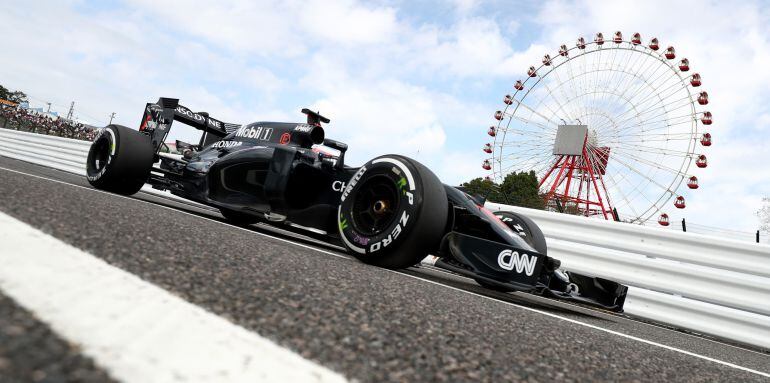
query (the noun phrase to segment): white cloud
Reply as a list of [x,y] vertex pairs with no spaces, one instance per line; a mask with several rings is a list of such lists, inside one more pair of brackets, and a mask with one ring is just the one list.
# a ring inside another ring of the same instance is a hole
[[[701,74],[712,101],[714,146],[700,149],[709,156],[710,166],[698,174],[703,187],[688,195],[687,217],[695,222],[750,230],[757,225],[752,210],[759,207],[759,196],[770,194],[769,173],[760,157],[770,126],[770,109],[766,105],[770,90],[770,56],[769,11],[758,3],[655,2],[545,2],[536,15],[511,11],[509,3],[499,10],[472,0],[456,0],[453,12],[428,22],[416,22],[404,9],[349,0],[297,2],[130,0],[118,9],[83,11],[83,3],[8,3],[0,17],[0,24],[16,38],[4,41],[0,74],[4,86],[26,90],[37,102],[50,101],[63,113],[74,99],[78,114],[97,123],[107,121],[109,112],[118,112],[118,122],[133,126],[139,119],[144,103],[160,96],[175,96],[195,110],[206,110],[216,117],[235,122],[255,120],[301,120],[298,109],[308,105],[333,118],[326,135],[349,141],[351,163],[360,163],[373,155],[394,152],[410,155],[432,167],[446,182],[457,183],[483,174],[480,167],[485,128],[503,96],[528,68],[563,43],[572,46],[579,35],[591,38],[596,31],[632,33],[638,31],[646,38],[656,35],[665,46],[672,42]],[[511,43],[524,32],[533,40],[518,40],[517,49]],[[721,203],[727,193],[733,196],[734,203]],[[502,14],[515,17],[493,18]]]
[[430,92],[422,88],[408,85],[394,80],[387,80],[360,83],[354,80],[342,77],[335,79],[334,86],[324,87],[324,95],[312,105],[313,109],[317,109],[326,115],[333,116],[333,123],[327,128],[328,136],[345,137],[351,147],[349,159],[354,163],[360,163],[376,155],[391,153],[400,153],[412,156],[437,156],[446,141],[446,136],[437,107]]
[[299,26],[306,29],[308,33],[316,39],[334,43],[353,44],[375,44],[390,41],[397,32],[398,27],[395,15],[395,10],[391,8],[367,8],[349,0],[334,2],[315,0],[300,6],[298,10],[300,17]]

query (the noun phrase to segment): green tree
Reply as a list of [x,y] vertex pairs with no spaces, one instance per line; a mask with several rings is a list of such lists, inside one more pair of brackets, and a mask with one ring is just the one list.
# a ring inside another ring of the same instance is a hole
[[499,186],[494,183],[490,180],[479,178],[477,178],[462,184],[461,185],[468,194],[481,196],[493,202],[497,200],[499,196]]
[[513,172],[507,175],[500,187],[502,201],[499,202],[517,206],[539,209],[544,209],[544,202],[539,193],[539,183],[534,171],[528,172]]
[[533,170],[529,172],[515,172],[508,174],[500,185],[496,184],[491,181],[478,178],[472,180],[461,185],[468,194],[484,196],[488,201],[499,203],[544,210],[544,201],[539,193],[538,180]]
[[20,91],[11,91],[0,84],[0,99],[3,99],[14,102],[19,103],[27,101],[27,96],[24,92]]

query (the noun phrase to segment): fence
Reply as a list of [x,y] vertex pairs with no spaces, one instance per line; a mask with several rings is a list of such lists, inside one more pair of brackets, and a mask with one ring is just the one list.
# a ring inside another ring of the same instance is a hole
[[[770,246],[643,226],[596,220],[562,214],[489,203],[485,205],[492,210],[507,210],[527,214],[542,228],[547,238],[549,255],[561,260],[564,269],[617,281],[630,286],[625,308],[627,314],[764,348],[770,350]],[[11,130],[0,129],[0,155],[83,175],[89,142]],[[145,186],[146,191],[159,192]]]

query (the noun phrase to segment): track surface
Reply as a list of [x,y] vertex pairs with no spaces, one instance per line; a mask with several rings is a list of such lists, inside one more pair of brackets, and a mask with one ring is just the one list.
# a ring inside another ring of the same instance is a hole
[[[127,198],[91,189],[83,177],[0,157],[0,210],[239,325],[265,336],[309,359],[359,381],[511,381],[591,380],[686,381],[770,381],[765,376],[687,354],[691,353],[770,374],[770,355],[646,324],[619,316],[522,294],[503,294],[486,291],[469,280],[425,267],[396,272],[363,265],[334,247],[261,225],[243,228],[228,225],[217,212],[143,193]],[[20,361],[5,359],[6,368],[24,369]],[[626,337],[619,333],[677,349],[672,350]],[[0,313],[13,303],[0,298]]]
[[33,315],[17,305],[7,296],[0,294],[0,382],[35,382],[39,381],[54,382],[70,381],[85,382],[107,382],[111,380],[105,372],[95,366],[91,360],[80,355],[78,349],[56,335],[45,325],[36,320]]

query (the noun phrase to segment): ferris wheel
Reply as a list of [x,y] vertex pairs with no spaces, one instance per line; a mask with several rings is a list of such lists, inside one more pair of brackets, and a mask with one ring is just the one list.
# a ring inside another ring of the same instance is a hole
[[696,169],[707,168],[708,162],[702,148],[712,144],[711,134],[703,131],[705,126],[712,124],[712,113],[703,109],[710,99],[707,92],[700,90],[701,76],[691,72],[689,59],[678,57],[673,46],[662,50],[656,37],[644,44],[638,32],[626,41],[621,32],[617,32],[608,41],[598,32],[592,42],[579,38],[574,46],[561,45],[559,51],[544,55],[541,64],[529,68],[526,78],[514,83],[512,93],[503,97],[504,107],[494,113],[496,124],[489,127],[487,133],[494,139],[482,149],[492,157],[484,160],[482,167],[492,172],[487,178],[500,183],[510,172],[535,171],[547,209],[636,223],[643,223],[656,217],[661,225],[669,226],[668,208],[685,209],[685,198],[678,191],[684,183],[691,190],[699,187]]

